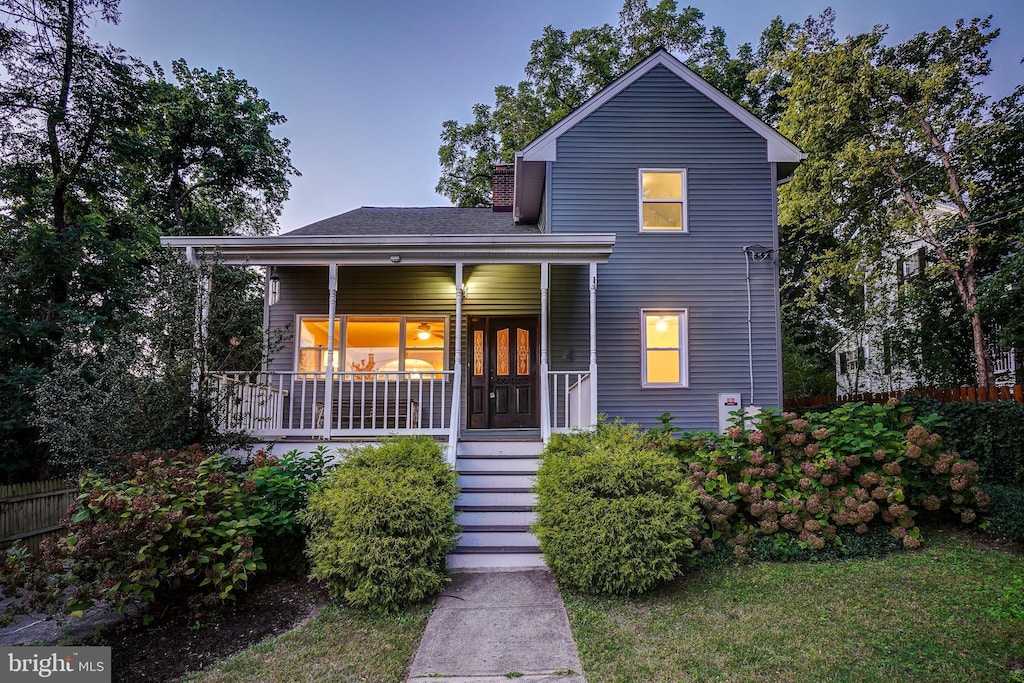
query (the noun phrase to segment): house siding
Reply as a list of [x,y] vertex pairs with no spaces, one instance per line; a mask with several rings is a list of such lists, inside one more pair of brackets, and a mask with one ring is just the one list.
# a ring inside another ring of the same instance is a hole
[[[745,405],[751,403],[747,334],[747,298],[744,245],[759,244],[775,249],[773,171],[766,157],[766,141],[664,67],[659,65],[560,137],[551,171],[551,206],[546,228],[552,233],[615,232],[617,244],[608,263],[599,268],[598,321],[599,412],[653,426],[666,410],[676,416],[676,424],[686,428],[717,428],[717,393],[741,391]],[[641,386],[640,310],[645,308],[688,310],[689,387],[647,388]],[[781,375],[779,366],[776,266],[772,260],[750,264],[753,336],[754,404],[767,407],[781,404]],[[688,234],[638,233],[638,172],[640,168],[687,168]],[[555,343],[575,348],[581,343],[575,323],[552,337]]]

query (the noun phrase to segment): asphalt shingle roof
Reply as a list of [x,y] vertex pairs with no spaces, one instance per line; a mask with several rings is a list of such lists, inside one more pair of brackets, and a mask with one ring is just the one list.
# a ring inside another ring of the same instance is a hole
[[540,234],[538,225],[516,225],[510,212],[495,212],[488,208],[424,207],[362,207],[351,211],[319,221],[286,233],[286,236],[424,235],[524,234]]

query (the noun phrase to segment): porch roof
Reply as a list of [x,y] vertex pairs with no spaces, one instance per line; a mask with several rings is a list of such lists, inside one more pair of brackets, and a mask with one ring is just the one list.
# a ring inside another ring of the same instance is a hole
[[161,237],[161,246],[173,249],[183,249],[196,255],[214,254],[223,263],[229,265],[324,265],[335,263],[353,265],[442,265],[460,262],[469,264],[490,263],[553,263],[578,264],[607,262],[615,243],[615,235],[606,233],[552,234],[466,234],[398,235],[293,235],[287,234],[267,237]]

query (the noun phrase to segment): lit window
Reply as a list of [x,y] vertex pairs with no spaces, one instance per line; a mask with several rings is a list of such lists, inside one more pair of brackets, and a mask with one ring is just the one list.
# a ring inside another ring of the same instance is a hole
[[[335,323],[335,346],[333,367],[336,372],[396,372],[443,371],[445,364],[445,322],[443,318],[359,316],[338,316]],[[301,372],[324,372],[327,359],[327,320],[322,318],[301,318],[300,323],[300,338],[296,369]]]
[[687,386],[686,347],[686,311],[651,311],[645,310],[641,312],[642,322],[643,365],[642,369],[644,386],[661,386],[666,385]]
[[640,169],[640,231],[668,231],[687,232],[686,197],[686,171],[665,169]]
[[[297,370],[301,372],[322,372],[326,369],[328,350],[328,319],[302,318],[299,326],[300,330],[297,363]],[[336,369],[338,365],[338,351],[341,335],[340,319],[336,319],[334,327],[334,352],[333,364]]]

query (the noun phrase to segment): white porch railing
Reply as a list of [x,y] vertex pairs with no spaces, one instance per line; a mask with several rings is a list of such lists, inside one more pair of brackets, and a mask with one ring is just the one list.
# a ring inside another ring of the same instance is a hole
[[331,392],[326,392],[326,372],[221,373],[211,376],[211,394],[218,426],[223,431],[246,431],[254,435],[308,436],[313,437],[348,436],[372,436],[402,432],[443,435],[448,433],[452,401],[453,372],[333,372]]
[[1006,373],[1012,373],[1016,371],[1016,361],[1014,349],[1005,350],[1001,349],[994,349],[992,352],[993,366],[994,374],[998,375]]
[[593,385],[590,371],[548,371],[546,381],[550,399],[550,424],[552,432],[566,432],[576,429],[590,429],[596,422],[592,409],[591,393]]

